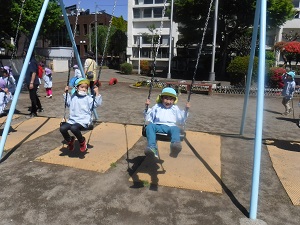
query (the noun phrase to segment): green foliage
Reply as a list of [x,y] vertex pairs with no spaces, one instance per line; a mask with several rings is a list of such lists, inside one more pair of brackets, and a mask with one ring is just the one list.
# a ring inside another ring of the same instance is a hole
[[294,8],[293,2],[290,0],[270,0],[268,1],[267,18],[267,23],[270,27],[275,28],[282,25],[288,20],[290,20],[294,18],[296,12]]
[[[44,0],[26,0],[22,13],[22,16],[20,25],[19,30],[25,34],[29,38],[31,38],[41,10]],[[62,13],[60,8],[56,0],[51,0],[48,5],[39,34],[41,36],[47,36],[61,27],[64,23],[63,19],[61,15]],[[11,23],[10,23],[12,31],[16,32],[22,5],[21,1],[12,0],[12,4],[10,9],[9,7],[9,11],[7,14],[12,17]]]
[[116,162],[114,162],[110,164],[111,169],[112,168],[116,168],[117,166]]
[[120,17],[113,17],[112,24],[114,26],[119,30],[120,30],[125,33],[126,31],[127,33],[127,22],[124,20],[122,16]]
[[130,74],[132,74],[132,68],[133,70],[132,64],[128,63],[124,63],[120,65],[120,67],[121,73],[129,75]]
[[[230,81],[232,85],[237,85],[237,86],[241,85],[244,86],[246,82],[246,78],[248,69],[248,67],[250,56],[239,56],[232,60],[227,68],[227,72],[229,73],[230,77]],[[256,81],[257,79],[258,58],[259,57],[256,57],[255,56],[254,61],[252,76],[252,81]]]
[[[99,51],[102,56],[104,52],[104,50],[105,44],[108,31],[108,27],[103,25],[99,25],[97,28],[97,43],[98,51]],[[111,37],[114,33],[116,29],[116,28],[112,26],[109,35],[107,44],[106,48],[107,47],[105,54],[106,56],[110,51],[109,47],[110,45]],[[93,32],[92,37],[92,45],[93,51],[95,48],[95,43],[96,37],[95,32]]]
[[109,49],[111,53],[111,55],[118,56],[123,52],[127,51],[126,50],[127,44],[127,37],[125,33],[121,30],[117,29],[111,36],[110,40],[110,44]]

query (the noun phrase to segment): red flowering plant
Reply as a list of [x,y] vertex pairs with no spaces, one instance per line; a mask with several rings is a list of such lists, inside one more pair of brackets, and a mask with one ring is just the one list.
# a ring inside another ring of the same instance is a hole
[[270,77],[269,82],[269,86],[272,88],[283,88],[284,84],[282,78],[282,76],[285,72],[286,74],[286,69],[285,69],[281,67],[271,67],[269,73]]
[[291,53],[300,54],[300,42],[294,41],[290,42],[288,42],[283,46],[284,50],[285,51],[289,53]]
[[289,63],[289,64],[291,68],[291,61],[296,61],[296,63],[298,62],[300,51],[300,42],[294,41],[290,42],[288,42],[283,46],[281,50],[283,54],[283,59],[285,60],[285,64]]

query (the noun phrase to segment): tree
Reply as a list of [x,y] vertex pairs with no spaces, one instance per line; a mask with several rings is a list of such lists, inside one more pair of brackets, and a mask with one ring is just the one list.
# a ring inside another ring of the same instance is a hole
[[[97,46],[101,55],[105,54],[106,56],[109,54],[111,54],[111,38],[114,33],[115,33],[116,29],[114,26],[112,26],[108,37],[107,44],[106,46],[105,45],[106,39],[108,32],[108,27],[103,25],[99,25],[97,28]],[[95,49],[95,32],[93,32],[92,35],[92,48]],[[104,53],[104,48],[106,47],[105,52]]]
[[[44,1],[42,0],[26,0],[22,13],[22,17],[20,21],[19,32],[24,34],[28,40],[30,40],[36,25],[38,17],[40,13],[41,8]],[[8,6],[6,12],[1,16],[2,20],[0,20],[1,30],[9,36],[11,37],[15,37],[18,25],[20,13],[23,0],[0,0],[0,4]],[[57,0],[50,0],[48,5],[44,19],[39,34],[40,37],[46,37],[50,34],[54,32],[61,27],[64,23],[63,19],[61,15],[62,13]]]
[[110,46],[109,49],[111,53],[112,51],[112,55],[116,56],[120,56],[120,54],[126,51],[127,43],[127,38],[126,34],[122,30],[116,29],[116,30],[111,36]]
[[116,26],[116,29],[120,30],[125,33],[126,31],[127,33],[127,23],[123,18],[122,16],[118,17],[113,17],[112,24],[115,28]]
[[[223,60],[217,60],[221,65],[215,67],[217,68],[221,68],[221,71],[216,71],[220,74],[224,74],[228,56],[228,46],[233,40],[247,32],[249,28],[253,26],[256,1],[252,0],[236,1],[238,0],[228,0],[226,1],[219,1],[218,17],[217,42],[220,47],[220,54],[218,57]],[[182,24],[179,30],[183,37],[177,44],[180,44],[184,46],[188,46],[199,43],[202,37],[204,25],[206,20],[211,0],[175,0],[174,13],[174,21]],[[268,22],[268,27],[269,29],[280,26],[287,20],[293,18],[295,11],[291,0],[269,0],[267,14]],[[207,33],[204,40],[204,44],[211,44],[212,42],[213,21],[210,19]],[[212,19],[213,11],[210,16]]]

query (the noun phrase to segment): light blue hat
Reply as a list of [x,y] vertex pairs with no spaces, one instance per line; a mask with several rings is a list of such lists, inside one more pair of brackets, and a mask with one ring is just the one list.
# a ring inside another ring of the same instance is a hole
[[295,72],[291,71],[286,74],[292,77],[293,80],[295,77]]
[[161,93],[157,98],[156,101],[157,103],[161,103],[162,102],[161,100],[161,96],[169,96],[175,98],[174,104],[176,104],[178,101],[177,93],[176,92],[173,88],[169,87],[167,87],[163,89]]
[[161,95],[162,96],[170,96],[176,98],[177,98],[177,94],[175,90],[174,89],[170,87],[167,87],[163,89]]
[[90,82],[88,79],[82,78],[80,78],[75,80],[73,89],[71,91],[72,96],[75,92],[78,85],[79,87],[79,85],[84,83],[88,85],[89,88]]

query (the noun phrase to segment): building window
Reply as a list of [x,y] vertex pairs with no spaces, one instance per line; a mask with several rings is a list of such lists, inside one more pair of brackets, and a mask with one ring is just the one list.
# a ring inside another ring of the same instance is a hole
[[161,44],[164,45],[169,45],[169,36],[163,36],[161,37],[162,41]]
[[153,4],[153,0],[144,0],[144,4]]
[[144,16],[142,17],[147,18],[151,18],[152,16],[152,9],[151,8],[149,9],[150,8],[145,8],[144,11]]
[[300,4],[299,0],[293,0],[293,4],[295,8],[300,8]]
[[[142,36],[134,36],[134,44],[138,45],[136,46],[142,45],[143,42],[142,42],[142,38],[139,38]],[[141,40],[141,43],[138,42],[140,42]]]
[[133,9],[133,12],[134,18],[141,18],[140,13],[140,9]]
[[142,43],[145,44],[151,44],[151,36],[149,35],[145,36],[143,36],[142,39]]
[[80,28],[79,24],[77,24],[76,29],[76,35],[79,36],[80,34]]
[[153,10],[154,18],[162,18],[162,14],[163,8],[154,8]]
[[135,5],[139,5],[139,0],[135,0]]
[[152,58],[151,55],[151,48],[142,48],[141,51],[141,57],[144,58]]
[[155,0],[155,4],[164,3],[164,0]]
[[84,28],[84,35],[88,34],[88,31],[87,24],[83,24]]
[[168,58],[169,54],[169,49],[165,48],[161,48],[161,58]]

